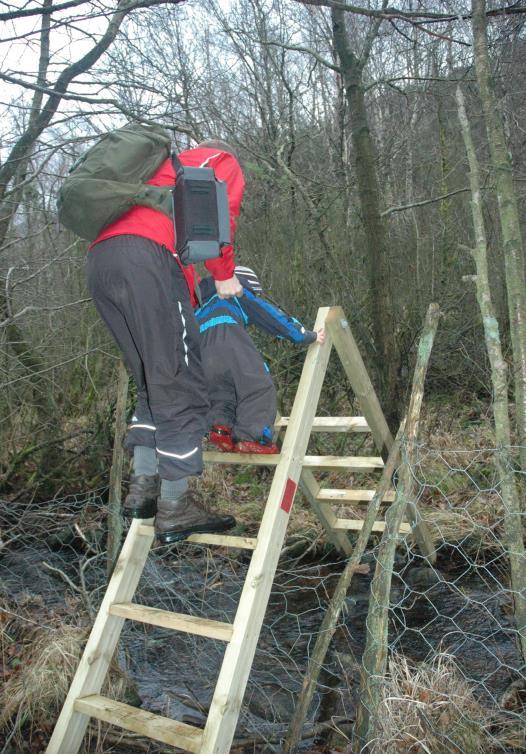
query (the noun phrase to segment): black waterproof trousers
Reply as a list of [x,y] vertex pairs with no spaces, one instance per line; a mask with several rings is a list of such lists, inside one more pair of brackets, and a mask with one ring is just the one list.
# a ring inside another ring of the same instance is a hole
[[241,324],[218,324],[209,327],[201,333],[201,353],[204,372],[207,380],[210,405],[208,416],[209,425],[220,424],[232,427],[234,437],[238,440],[260,441],[263,437],[270,440],[277,410],[277,400],[275,388],[270,374],[261,356],[251,338]]
[[141,445],[156,448],[161,478],[175,480],[202,472],[202,439],[207,429],[206,417],[209,406],[205,381],[201,365],[198,327],[193,312],[185,277],[176,260],[168,250],[145,238],[128,235],[107,239],[95,245],[88,253],[87,268],[88,286],[98,312],[112,333],[135,380],[137,387],[137,406],[125,442],[127,448]]

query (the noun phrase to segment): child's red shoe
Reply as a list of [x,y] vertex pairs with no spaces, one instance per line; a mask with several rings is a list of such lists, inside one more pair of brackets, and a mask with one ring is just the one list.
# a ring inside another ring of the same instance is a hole
[[232,437],[232,428],[222,425],[213,425],[208,436],[208,440],[218,448],[221,452],[234,452],[234,441]]
[[242,440],[235,443],[234,452],[240,453],[261,454],[279,454],[279,448],[274,444],[267,444],[251,441]]

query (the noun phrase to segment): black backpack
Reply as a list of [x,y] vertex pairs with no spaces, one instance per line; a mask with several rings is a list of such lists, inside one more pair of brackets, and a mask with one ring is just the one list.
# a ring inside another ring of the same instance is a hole
[[230,243],[230,216],[226,183],[216,180],[213,169],[205,167],[197,167],[183,166],[175,154],[173,160],[177,179],[173,194],[174,220],[176,240],[176,250],[181,260],[185,264],[200,262],[220,256],[222,246]]

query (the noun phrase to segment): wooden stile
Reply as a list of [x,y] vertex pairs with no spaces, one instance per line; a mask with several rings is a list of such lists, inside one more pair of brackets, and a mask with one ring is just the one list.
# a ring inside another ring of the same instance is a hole
[[[201,534],[191,534],[184,542],[199,544],[204,544],[212,546],[254,550],[257,542],[256,538],[218,534],[206,533]],[[151,525],[144,524],[138,527],[138,534],[153,535],[154,531],[153,526],[153,519]]]
[[332,339],[354,393],[359,401],[361,409],[368,425],[371,429],[376,446],[383,458],[386,458],[394,441],[384,416],[374,389],[351,331],[349,323],[341,307],[332,307],[327,319],[327,329]]
[[[340,552],[350,557],[353,548],[346,532],[362,530],[363,520],[337,518],[330,504],[369,501],[375,494],[371,489],[322,489],[313,472],[337,471],[351,475],[382,472],[386,452],[394,443],[341,307],[319,309],[315,328],[327,327],[327,338],[324,345],[313,344],[309,347],[290,417],[278,418],[275,431],[285,430],[281,453],[268,456],[213,452],[204,454],[206,462],[274,466],[275,470],[257,538],[218,534],[193,534],[186,542],[251,550],[251,560],[233,624],[171,612],[131,602],[154,538],[153,520],[136,520],[132,522],[79,665],[47,749],[47,754],[77,754],[91,717],[196,754],[228,754],[231,745],[282,547],[295,494],[299,487],[323,526],[328,538]],[[108,670],[125,618],[226,642],[224,658],[211,703],[206,725],[203,730],[100,696],[101,687]],[[352,387],[359,400],[363,417],[316,417],[316,411],[333,345],[336,349]],[[371,432],[380,456],[306,456],[310,434],[314,432]],[[377,520],[371,531],[383,531],[386,523]],[[411,533],[411,526],[401,522],[399,532]],[[393,500],[392,492],[386,492],[383,503]]]
[[336,517],[330,507],[319,504],[318,497],[320,490],[319,485],[311,470],[304,468],[300,478],[300,488],[308,502],[313,509],[324,529],[328,539],[336,548],[346,556],[350,556],[352,552],[352,547],[347,534],[334,528],[334,524]]

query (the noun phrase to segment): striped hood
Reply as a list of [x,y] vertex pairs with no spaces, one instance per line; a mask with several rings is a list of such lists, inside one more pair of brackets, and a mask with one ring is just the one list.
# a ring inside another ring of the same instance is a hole
[[255,272],[250,268],[239,265],[235,267],[234,272],[240,283],[245,287],[251,289],[255,293],[262,293],[262,286]]

